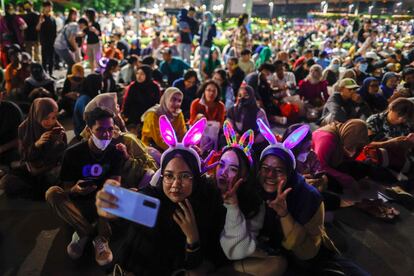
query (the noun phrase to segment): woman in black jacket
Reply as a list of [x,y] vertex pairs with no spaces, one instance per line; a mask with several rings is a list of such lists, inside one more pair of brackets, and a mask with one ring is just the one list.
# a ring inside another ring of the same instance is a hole
[[[193,150],[180,148],[170,149],[163,154],[161,161],[161,168],[158,180],[154,186],[149,186],[140,191],[147,195],[158,198],[161,202],[157,222],[154,228],[150,229],[136,224],[129,224],[129,229],[118,260],[124,270],[132,272],[136,275],[171,275],[179,271],[188,272],[194,271],[205,274],[209,272],[204,264],[209,263],[211,268],[223,263],[225,258],[219,243],[220,233],[224,225],[225,210],[222,204],[221,195],[217,188],[201,176],[199,163],[197,154]],[[111,200],[111,195],[102,190],[97,195],[97,206],[99,215],[110,218],[109,214],[101,209],[106,207],[113,208],[115,201]]]

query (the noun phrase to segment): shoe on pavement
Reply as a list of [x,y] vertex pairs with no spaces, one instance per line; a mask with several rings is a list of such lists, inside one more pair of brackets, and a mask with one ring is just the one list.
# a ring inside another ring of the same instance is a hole
[[95,259],[97,263],[101,266],[103,266],[108,264],[112,262],[113,256],[112,252],[109,247],[108,241],[103,237],[98,236],[93,240],[93,244],[95,249]]
[[80,238],[77,233],[78,232],[74,232],[72,236],[72,240],[70,244],[67,247],[67,252],[69,256],[73,259],[77,259],[81,257],[83,253],[88,237],[86,237]]

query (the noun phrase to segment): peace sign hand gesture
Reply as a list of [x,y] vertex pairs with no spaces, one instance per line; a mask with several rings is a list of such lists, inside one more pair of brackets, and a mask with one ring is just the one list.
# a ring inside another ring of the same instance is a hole
[[225,204],[234,205],[238,205],[237,191],[239,187],[245,180],[242,178],[238,179],[233,185],[229,184],[226,191],[222,194],[223,201]]
[[288,211],[286,199],[287,195],[291,192],[292,188],[289,188],[283,191],[282,190],[285,180],[286,179],[281,179],[278,184],[277,195],[276,199],[267,202],[269,207],[273,209],[277,214],[280,217],[285,217],[288,215]]
[[186,237],[187,244],[193,244],[199,241],[199,236],[198,229],[193,209],[188,199],[185,199],[184,203],[179,201],[179,208],[174,212],[173,217],[174,220],[179,226]]

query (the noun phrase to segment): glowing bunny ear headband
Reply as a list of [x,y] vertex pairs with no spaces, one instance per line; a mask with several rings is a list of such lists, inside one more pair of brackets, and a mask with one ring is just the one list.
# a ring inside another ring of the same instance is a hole
[[261,161],[265,155],[266,156],[269,150],[276,148],[282,150],[288,154],[292,162],[293,169],[297,168],[296,167],[296,160],[294,155],[291,150],[299,144],[307,135],[310,130],[309,125],[304,125],[300,127],[293,132],[287,137],[283,143],[279,143],[276,139],[274,135],[267,125],[260,119],[258,119],[257,124],[261,133],[269,143],[270,145],[264,149],[260,157]]
[[[209,156],[204,160],[201,159],[199,155],[192,147],[200,143],[207,121],[204,117],[198,121],[188,130],[183,139],[181,143],[177,140],[176,134],[170,122],[166,116],[162,115],[159,120],[160,133],[164,141],[169,147],[165,152],[161,155],[160,164],[163,164],[163,161],[166,155],[170,152],[177,149],[184,150],[190,152],[194,156],[197,161],[197,164],[201,174],[205,173],[207,171],[218,164],[216,163],[212,164],[208,166],[205,166],[213,155],[214,151],[210,152]],[[160,168],[154,175],[151,181],[151,185],[155,186],[161,174]]]
[[[253,160],[252,158],[251,151],[250,151],[254,142],[254,133],[251,129],[246,131],[237,142],[236,134],[230,121],[226,120],[224,123],[223,128],[224,134],[226,139],[227,145],[223,150],[230,147],[238,148],[244,152],[248,159],[251,166],[253,164]],[[245,146],[246,142],[247,140],[247,146],[246,144]]]

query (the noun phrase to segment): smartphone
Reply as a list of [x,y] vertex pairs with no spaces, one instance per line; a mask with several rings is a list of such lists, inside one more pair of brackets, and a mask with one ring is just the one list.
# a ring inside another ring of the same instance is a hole
[[151,228],[155,226],[159,210],[160,204],[159,199],[145,195],[141,193],[132,191],[128,189],[123,188],[110,185],[105,185],[104,188],[105,191],[115,196],[118,200],[117,202],[118,208],[114,209],[107,208],[103,208],[106,212],[126,219]]

